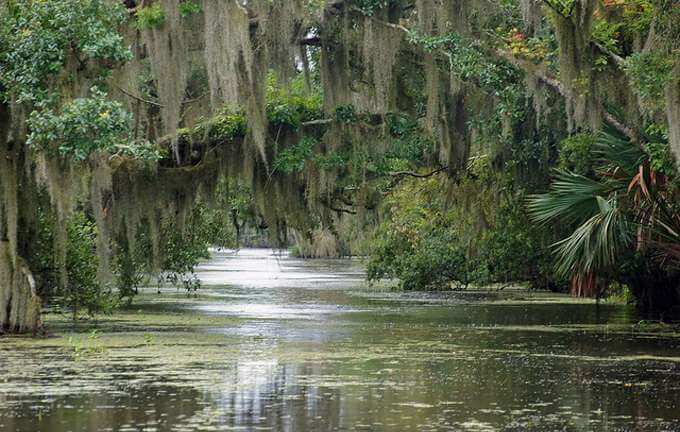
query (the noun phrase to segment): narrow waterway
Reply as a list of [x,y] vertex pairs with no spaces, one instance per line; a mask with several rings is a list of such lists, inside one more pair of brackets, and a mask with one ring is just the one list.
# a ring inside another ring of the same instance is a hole
[[443,293],[401,293],[366,287],[359,262],[348,260],[300,260],[267,249],[215,253],[214,259],[199,268],[203,286],[198,297],[187,299],[183,293],[143,294],[131,308],[102,322],[98,331],[70,332],[68,324],[58,321],[59,337],[42,340],[0,339],[0,431],[186,431],[201,430],[344,431],[515,430],[634,431],[680,430],[680,339],[670,334],[647,332],[629,307],[609,305],[600,306],[538,294],[496,295]]

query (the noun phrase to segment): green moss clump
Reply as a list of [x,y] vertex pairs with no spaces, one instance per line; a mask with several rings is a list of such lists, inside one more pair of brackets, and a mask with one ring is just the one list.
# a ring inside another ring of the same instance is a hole
[[162,7],[157,3],[148,6],[140,9],[136,14],[137,24],[138,29],[142,30],[143,29],[159,28],[164,24],[165,20],[165,13]]
[[188,0],[180,3],[179,8],[180,15],[185,18],[186,18],[192,15],[200,13],[202,9],[200,5],[192,1]]
[[288,87],[284,88],[278,87],[274,76],[270,75],[268,81],[266,108],[267,120],[271,127],[279,128],[280,127],[295,131],[300,127],[302,123],[323,118],[323,105],[321,95],[317,92],[313,92],[309,94],[304,90],[302,82],[299,78],[290,83]]
[[209,120],[202,121],[192,128],[182,128],[177,131],[179,142],[187,142],[195,140],[204,140],[206,136],[211,140],[227,141],[243,137],[247,134],[247,121],[243,112],[233,112],[225,109]]
[[561,141],[559,145],[560,149],[559,162],[560,169],[569,170],[584,175],[592,174],[594,169],[594,160],[592,152],[595,140],[592,134],[586,133],[580,133],[571,136]]

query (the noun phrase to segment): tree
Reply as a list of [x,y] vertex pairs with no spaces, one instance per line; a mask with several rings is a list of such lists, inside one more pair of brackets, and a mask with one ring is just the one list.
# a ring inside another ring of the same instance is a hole
[[[662,155],[662,160],[651,158],[647,150],[635,145],[611,129],[599,133],[591,157],[599,162],[597,172],[592,178],[568,171],[557,171],[549,193],[533,196],[529,201],[529,208],[535,220],[544,223],[557,221],[566,222],[573,226],[573,233],[554,244],[557,260],[556,271],[562,275],[571,277],[573,295],[598,296],[611,280],[630,284],[643,309],[660,309],[680,303],[680,271],[677,250],[680,239],[680,218],[677,207],[678,189],[674,182],[675,171],[671,159]],[[655,148],[658,144],[650,137],[648,148]],[[650,273],[657,275],[650,279]]]
[[245,3],[233,0],[197,3],[175,0],[155,0],[127,10],[122,3],[99,0],[12,0],[0,5],[0,89],[3,99],[0,119],[3,198],[0,211],[1,265],[5,281],[0,287],[2,327],[15,332],[37,327],[37,299],[31,287],[28,257],[36,230],[34,198],[45,188],[56,217],[57,284],[67,285],[65,224],[77,201],[86,202],[97,228],[98,281],[110,283],[112,255],[123,234],[131,244],[138,229],[148,231],[156,261],[163,260],[159,232],[163,220],[173,220],[180,229],[197,201],[213,195],[221,177],[238,177],[250,187],[259,215],[278,241],[291,229],[308,241],[342,237],[348,219],[363,229],[374,225],[383,195],[405,173],[446,171],[452,184],[467,176],[470,163],[485,155],[497,173],[509,168],[528,190],[539,190],[548,166],[556,162],[555,145],[571,133],[597,131],[604,122],[638,145],[644,118],[667,131],[670,148],[678,148],[677,45],[678,3],[668,0],[630,0],[601,3],[595,0],[464,2],[335,0],[327,2],[253,0]]

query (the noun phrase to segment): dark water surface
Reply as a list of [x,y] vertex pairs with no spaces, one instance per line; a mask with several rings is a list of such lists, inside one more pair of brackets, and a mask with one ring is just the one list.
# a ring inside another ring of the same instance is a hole
[[463,296],[451,293],[395,293],[365,288],[361,268],[353,260],[302,261],[266,250],[244,250],[237,253],[215,253],[215,259],[201,266],[202,297],[190,300],[167,293],[160,296],[145,295],[128,315],[114,318],[97,333],[72,334],[60,332],[61,337],[39,341],[0,339],[0,431],[190,431],[197,430],[292,431],[361,430],[420,431],[441,430],[680,431],[680,338],[647,333],[629,325],[639,320],[628,307],[577,302],[532,295],[513,301],[492,301],[484,296]]

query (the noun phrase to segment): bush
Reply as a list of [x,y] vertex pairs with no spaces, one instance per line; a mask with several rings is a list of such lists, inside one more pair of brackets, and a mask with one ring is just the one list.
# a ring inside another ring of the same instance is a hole
[[145,29],[158,28],[162,26],[165,22],[165,13],[162,7],[158,2],[140,9],[136,15],[137,22],[137,26],[140,30]]
[[399,280],[400,287],[407,290],[430,289],[444,289],[465,287],[470,283],[474,267],[471,260],[466,257],[466,245],[460,239],[452,222],[451,215],[443,210],[438,179],[434,178],[420,182],[407,182],[387,200],[390,216],[380,226],[373,240],[367,271],[369,282],[384,278],[395,278]]
[[[367,271],[369,282],[384,278],[393,278],[399,280],[400,287],[407,290],[460,289],[472,284],[480,286],[498,283],[529,282],[531,287],[557,289],[565,288],[567,283],[553,279],[552,260],[548,246],[552,241],[552,231],[526,223],[528,219],[522,204],[524,200],[521,194],[510,195],[506,202],[491,205],[485,210],[491,219],[485,227],[480,227],[475,210],[466,207],[465,203],[456,203],[452,206],[447,206],[447,193],[437,179],[405,181],[387,199],[388,215],[380,226],[372,241]],[[460,182],[466,184],[464,192],[468,193],[479,185],[468,179]]]
[[456,288],[465,288],[471,282],[473,266],[466,256],[465,251],[450,229],[440,228],[424,235],[416,246],[397,236],[390,236],[379,243],[378,247],[373,251],[368,266],[368,277],[371,281],[383,278],[395,278],[399,280],[400,287],[406,290],[434,290]]
[[513,204],[501,206],[498,210],[496,224],[483,234],[479,247],[475,280],[478,284],[522,282],[529,281],[531,288],[542,288],[559,289],[566,288],[566,281],[557,280],[554,276],[552,266],[552,260],[549,249],[552,239],[551,233],[540,227],[527,223],[528,217],[522,203],[523,199],[520,195]]
[[67,284],[64,288],[59,286],[59,271],[56,258],[55,243],[55,218],[51,213],[40,211],[41,228],[36,243],[36,253],[33,258],[38,271],[36,280],[41,296],[47,300],[51,299],[54,306],[60,309],[67,309],[71,311],[74,319],[78,318],[81,311],[92,317],[99,313],[109,313],[118,305],[118,298],[109,287],[102,285],[97,279],[98,260],[95,247],[97,233],[95,223],[82,211],[75,212],[69,219],[66,226],[66,256],[65,267],[67,279]]

